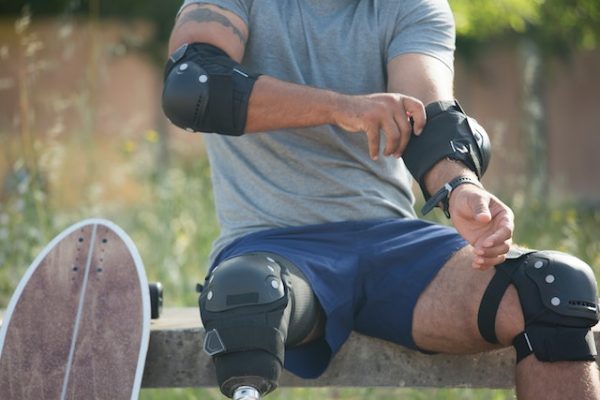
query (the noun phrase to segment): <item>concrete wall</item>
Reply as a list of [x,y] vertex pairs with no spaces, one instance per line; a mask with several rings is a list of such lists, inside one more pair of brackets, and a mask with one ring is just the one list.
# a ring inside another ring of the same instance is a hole
[[[500,350],[476,354],[458,355],[443,354],[429,355],[409,350],[397,345],[353,332],[322,376],[314,380],[304,380],[284,371],[280,386],[289,387],[366,387],[380,386],[403,387],[435,387],[514,388],[515,353],[512,347]],[[165,309],[160,319],[152,321],[149,349],[146,361],[142,386],[155,388],[176,387],[216,386],[214,366],[211,359],[202,351],[201,346],[204,331],[196,308],[171,309]],[[600,330],[594,327],[595,344],[600,347]]]
[[532,159],[531,142],[525,125],[528,115],[523,106],[526,98],[524,91],[524,67],[522,49],[513,46],[493,47],[473,60],[457,59],[455,85],[457,97],[468,112],[477,118],[488,131],[494,145],[493,159],[485,179],[486,184],[496,190],[509,194],[526,186],[529,181],[529,172],[533,163],[540,162],[545,164],[549,193],[561,199],[575,199],[597,204],[600,200],[600,159],[597,154],[600,149],[600,94],[600,50],[547,60],[542,59],[543,76],[541,80],[540,97],[543,115],[543,136],[546,148],[545,155],[540,160]]

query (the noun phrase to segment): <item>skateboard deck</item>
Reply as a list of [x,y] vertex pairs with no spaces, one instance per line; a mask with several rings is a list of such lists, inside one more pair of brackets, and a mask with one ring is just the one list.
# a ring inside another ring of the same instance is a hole
[[91,218],[71,226],[57,236],[39,255],[25,273],[8,305],[0,331],[0,399],[138,399],[149,338],[150,324],[150,303],[148,285],[141,259],[133,243],[126,233],[110,221]]

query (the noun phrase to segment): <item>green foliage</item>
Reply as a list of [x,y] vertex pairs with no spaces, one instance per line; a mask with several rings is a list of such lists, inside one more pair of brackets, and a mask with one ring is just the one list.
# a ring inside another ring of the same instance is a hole
[[143,18],[155,21],[161,20],[172,23],[175,13],[184,0],[150,0],[146,1],[136,0],[123,1],[91,0],[5,0],[0,2],[0,14],[5,15],[19,15],[25,7],[29,8],[35,16],[45,16],[49,15],[53,16],[68,15],[88,15],[92,17],[119,17],[124,18],[139,19]]
[[595,0],[493,0],[449,0],[455,16],[457,29],[458,47],[459,51],[468,51],[473,47],[482,47],[496,40],[511,38],[528,37],[534,39],[546,53],[563,53],[573,50],[590,50],[595,48],[600,41],[600,2]]
[[592,50],[600,44],[600,0],[546,0],[540,10],[540,23],[534,27],[533,34],[546,51],[552,50],[562,52],[566,52],[570,49],[574,48],[586,50]]
[[539,23],[540,11],[540,3],[544,0],[451,0],[450,3],[454,13],[456,22],[457,36],[463,38],[470,38],[480,40],[488,40],[493,37],[511,32],[524,33],[527,29],[528,25]]

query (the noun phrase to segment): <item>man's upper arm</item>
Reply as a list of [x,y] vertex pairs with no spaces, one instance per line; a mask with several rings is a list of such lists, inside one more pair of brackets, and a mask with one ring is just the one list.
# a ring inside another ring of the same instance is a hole
[[388,78],[388,92],[395,93],[399,93],[415,97],[420,100],[426,105],[432,102],[440,100],[450,100],[454,98],[453,91],[453,73],[448,66],[438,59],[427,55],[414,53],[400,55],[391,60],[387,66]]
[[169,54],[173,52],[180,46],[186,43],[199,42],[207,43],[218,47],[224,51],[233,59],[239,63],[242,59],[244,54],[245,46],[248,36],[248,29],[247,25],[242,18],[233,12],[221,7],[215,5],[200,3],[193,3],[183,8],[179,14],[172,32],[169,44]]
[[409,2],[399,2],[396,7],[400,14],[395,15],[394,28],[387,49],[386,54],[388,65],[388,91],[397,92],[415,97],[419,99],[426,104],[439,100],[453,100],[453,67],[455,44],[455,27],[453,15],[447,0],[414,0]]

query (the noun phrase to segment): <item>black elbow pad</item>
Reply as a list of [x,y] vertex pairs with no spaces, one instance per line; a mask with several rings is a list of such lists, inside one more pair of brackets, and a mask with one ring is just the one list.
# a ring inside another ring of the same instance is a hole
[[166,66],[162,99],[162,108],[168,119],[177,126],[191,132],[215,133],[234,136],[243,135],[246,122],[248,103],[255,82],[259,75],[248,72],[219,48],[205,43],[184,44],[172,54]]

